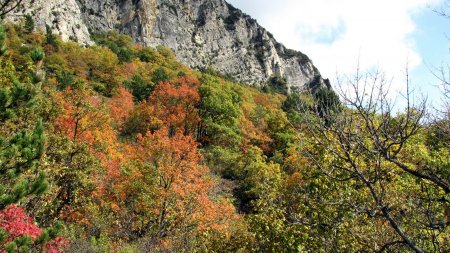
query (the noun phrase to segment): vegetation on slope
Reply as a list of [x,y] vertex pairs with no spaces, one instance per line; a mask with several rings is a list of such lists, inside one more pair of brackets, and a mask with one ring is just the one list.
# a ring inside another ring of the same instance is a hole
[[[113,33],[96,35],[97,46],[84,48],[73,42],[63,42],[49,31],[45,34],[32,31],[21,25],[10,25],[0,32],[0,184],[0,249],[12,253],[28,247],[31,251],[66,252],[305,252],[414,251],[443,252],[450,250],[450,207],[448,187],[450,183],[448,133],[439,130],[446,118],[435,124],[422,122],[423,111],[409,107],[405,115],[382,114],[372,103],[342,104],[334,93],[325,89],[313,94],[295,94],[288,97],[277,93],[270,93],[228,81],[216,75],[194,71],[179,63],[170,50],[163,48],[146,48],[133,44],[129,37]],[[10,229],[19,224],[24,225],[18,230]],[[49,227],[43,233],[39,227]]]

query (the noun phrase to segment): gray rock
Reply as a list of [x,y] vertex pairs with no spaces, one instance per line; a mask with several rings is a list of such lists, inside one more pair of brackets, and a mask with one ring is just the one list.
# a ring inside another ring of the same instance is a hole
[[16,20],[28,13],[34,17],[36,26],[42,29],[48,25],[65,40],[71,39],[86,45],[93,44],[89,33],[115,30],[130,35],[136,42],[148,46],[162,45],[173,50],[180,61],[193,68],[205,68],[210,67],[232,77],[241,82],[260,87],[264,86],[272,80],[283,80],[282,84],[287,92],[293,92],[329,84],[322,79],[319,72],[308,57],[302,53],[287,49],[253,19],[232,6],[224,0],[51,0],[35,0],[8,18]]

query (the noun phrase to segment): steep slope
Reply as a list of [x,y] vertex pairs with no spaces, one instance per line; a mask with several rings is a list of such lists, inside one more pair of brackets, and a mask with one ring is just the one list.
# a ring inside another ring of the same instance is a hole
[[287,49],[253,19],[232,6],[224,0],[107,0],[57,0],[53,1],[37,0],[15,13],[14,19],[18,19],[26,13],[30,13],[35,18],[37,26],[42,28],[48,25],[57,32],[65,39],[72,39],[84,44],[92,44],[90,33],[112,30],[131,35],[135,41],[147,46],[153,46],[162,45],[173,50],[179,59],[184,63],[194,68],[202,68],[211,67],[240,81],[260,87],[269,82],[288,92],[303,90],[307,87],[315,88],[321,85],[330,85],[322,77],[309,58],[302,53]]

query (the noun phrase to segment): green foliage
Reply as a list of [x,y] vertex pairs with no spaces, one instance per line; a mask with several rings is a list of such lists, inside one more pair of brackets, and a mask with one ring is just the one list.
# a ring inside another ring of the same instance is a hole
[[[10,139],[6,139],[5,136],[0,136],[0,170],[3,175],[1,179],[2,183],[0,190],[0,208],[2,209],[12,203],[16,203],[25,197],[35,194],[39,195],[45,192],[48,186],[43,173],[36,174],[36,169],[43,154],[45,141],[46,141],[43,129],[42,122],[38,121],[33,131],[22,131],[15,134]],[[24,176],[31,173],[36,176]]]
[[157,52],[153,48],[147,47],[139,51],[138,55],[139,59],[143,62],[150,62],[154,60],[155,60]]
[[131,90],[133,95],[137,101],[142,101],[148,99],[148,98],[154,89],[154,85],[153,82],[148,82],[143,79],[140,75],[134,75],[129,81],[125,81],[124,85]]
[[0,182],[0,209],[3,209],[10,204],[19,202],[24,198],[33,195],[40,195],[46,191],[48,184],[43,173],[38,171],[39,163],[44,152],[44,147],[46,140],[42,122],[38,121],[33,129],[8,129],[11,122],[20,122],[21,116],[20,108],[25,106],[32,107],[36,94],[32,87],[20,84],[15,80],[9,88],[6,83],[1,83],[0,94],[0,98],[2,110],[0,117],[0,129],[10,132],[9,136],[4,134],[0,135],[0,169],[1,173]]
[[54,35],[50,26],[48,25],[46,25],[46,44],[53,46],[55,48],[57,48],[57,39],[56,35]]
[[45,53],[42,48],[36,48],[31,51],[30,56],[33,61],[34,62],[38,62],[44,59],[45,55]]
[[241,114],[242,113],[239,107],[240,100],[238,94],[224,85],[219,83],[217,79],[207,75],[205,75],[202,80],[202,84],[199,90],[201,96],[200,115],[204,122],[205,127],[200,130],[200,139],[203,139],[208,142],[220,143],[227,146],[232,147],[240,143],[240,139],[238,125],[238,121]]
[[59,90],[64,90],[68,87],[70,87],[74,85],[75,83],[75,79],[73,75],[63,70],[58,73],[57,72],[56,79],[57,80],[59,87],[58,85]]
[[276,76],[272,76],[269,80],[269,84],[265,86],[266,88],[266,90],[268,90],[271,92],[275,92],[287,94],[287,92],[286,79],[278,75],[274,75]]
[[160,67],[156,69],[152,76],[152,78],[151,80],[153,84],[159,84],[161,82],[165,82],[169,80],[169,77],[167,73],[164,69],[165,68]]
[[288,113],[289,119],[291,122],[297,125],[302,123],[309,117],[314,117],[316,115],[325,120],[328,125],[332,123],[334,118],[341,112],[343,107],[338,96],[334,91],[330,89],[325,87],[320,87],[317,91],[310,93],[304,93],[300,94],[296,93],[289,94],[283,104],[282,109]]
[[4,25],[0,24],[0,57],[4,55],[7,51],[6,40],[6,30]]
[[90,54],[85,60],[85,64],[90,68],[88,73],[87,80],[93,83],[102,93],[102,95],[110,97],[116,92],[119,86],[123,83],[123,79],[118,75],[116,73],[119,64],[119,60],[116,54],[107,48],[91,47],[86,53]]
[[301,112],[305,112],[313,109],[314,103],[311,96],[307,95],[304,95],[296,93],[291,93],[293,94],[289,94],[283,104],[282,109],[286,112],[295,112],[293,111]]
[[129,62],[135,57],[136,53],[132,46],[132,39],[130,36],[119,34],[115,31],[111,31],[111,32],[99,34],[95,34],[92,39],[99,45],[107,47],[116,54],[120,62]]
[[24,26],[25,30],[29,33],[33,32],[35,28],[35,24],[33,18],[30,14],[26,14],[28,15],[25,15],[25,22]]
[[17,76],[16,70],[12,64],[12,62],[8,60],[4,60],[4,61],[0,59],[0,67],[1,65],[0,74],[0,120],[16,119],[22,113],[24,113],[24,108],[31,108],[35,105],[39,90],[34,85],[29,82],[29,79],[24,82],[20,82]]
[[[209,68],[200,73],[183,66],[168,48],[142,48],[133,44],[129,37],[113,33],[94,36],[99,46],[83,48],[72,42],[64,43],[48,29],[46,37],[22,27],[0,28],[0,46],[5,49],[0,57],[0,209],[11,203],[20,203],[38,224],[53,227],[41,233],[40,243],[58,235],[59,220],[68,228],[65,233],[71,244],[67,251],[106,252],[162,251],[161,252],[353,252],[379,251],[386,243],[400,240],[372,198],[371,192],[354,171],[354,166],[383,197],[383,201],[389,201],[388,209],[407,234],[417,239],[421,247],[431,252],[436,245],[448,252],[448,204],[446,192],[424,179],[419,179],[399,169],[384,156],[394,157],[419,173],[433,172],[444,185],[448,183],[450,159],[447,121],[422,124],[410,135],[394,134],[397,128],[405,124],[407,130],[412,123],[406,117],[419,114],[415,109],[396,116],[368,111],[373,128],[364,127],[364,117],[355,116],[356,111],[343,106],[334,92],[325,87],[306,93],[286,93],[285,79],[275,76],[270,80],[276,89],[265,92],[239,84]],[[30,243],[24,238],[10,243],[10,252]],[[389,144],[389,151],[376,151],[375,139]],[[385,251],[408,252],[406,246],[394,244]],[[401,145],[391,141],[406,136],[408,140]],[[383,131],[376,139],[370,134],[382,127]],[[285,49],[286,57],[303,57]],[[0,242],[9,236],[0,228]],[[403,150],[397,154],[391,150],[400,146]],[[438,222],[430,228],[429,217]],[[233,16],[228,22],[233,25]]]
[[333,114],[338,113],[341,109],[341,104],[340,100],[338,96],[333,90],[326,88],[320,88],[317,92],[313,93],[313,97],[315,98],[316,102],[317,111],[321,117],[328,117]]

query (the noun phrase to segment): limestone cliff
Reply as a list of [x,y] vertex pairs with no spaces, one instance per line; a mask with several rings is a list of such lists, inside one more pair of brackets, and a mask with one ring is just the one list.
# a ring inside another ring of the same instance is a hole
[[44,27],[48,25],[65,39],[71,39],[88,45],[93,43],[90,38],[91,33],[114,30],[131,35],[136,42],[149,46],[162,45],[172,49],[182,62],[194,68],[200,68],[211,67],[242,82],[257,86],[261,86],[275,79],[289,92],[302,90],[308,87],[316,87],[320,85],[330,85],[320,77],[320,74],[306,55],[286,48],[275,40],[271,34],[262,27],[253,19],[232,6],[224,0],[51,0],[34,0],[26,3],[23,9],[18,11],[9,18],[17,19],[27,13],[32,14],[38,27]]

